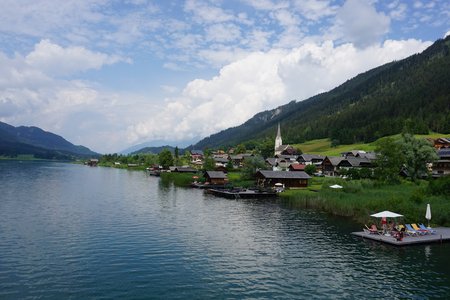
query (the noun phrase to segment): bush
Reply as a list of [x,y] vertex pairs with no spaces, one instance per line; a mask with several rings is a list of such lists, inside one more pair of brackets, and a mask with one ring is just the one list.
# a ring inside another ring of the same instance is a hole
[[427,191],[428,194],[437,195],[446,195],[450,196],[450,176],[446,176],[433,180],[430,181],[428,186]]

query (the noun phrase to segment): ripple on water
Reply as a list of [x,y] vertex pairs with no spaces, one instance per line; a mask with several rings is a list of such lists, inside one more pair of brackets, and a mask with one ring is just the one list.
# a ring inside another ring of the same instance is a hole
[[53,298],[57,299],[74,298],[110,299],[115,298],[160,298],[164,299],[209,298],[336,298],[351,299],[380,298],[436,298],[449,294],[450,278],[448,260],[449,244],[398,249],[356,239],[348,234],[356,228],[346,220],[331,218],[313,211],[288,209],[276,201],[228,200],[205,195],[202,191],[160,186],[157,178],[150,178],[139,172],[52,163],[26,164],[20,168],[13,164],[6,165],[0,161],[0,175],[6,174],[0,188],[0,299]]

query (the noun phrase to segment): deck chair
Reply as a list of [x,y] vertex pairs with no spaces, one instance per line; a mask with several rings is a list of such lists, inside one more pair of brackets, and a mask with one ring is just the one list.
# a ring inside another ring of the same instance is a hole
[[437,231],[431,228],[426,227],[425,225],[421,223],[420,225],[419,223],[419,226],[421,229],[429,231],[430,234],[435,234],[436,232]]
[[400,225],[397,226],[399,231],[404,231],[406,235],[411,236],[418,236],[418,233],[417,232],[408,230],[405,226],[400,224]]
[[426,234],[431,234],[431,233],[428,229],[424,229],[420,228],[419,227],[417,224],[413,223],[411,223],[412,228],[416,231],[417,231],[423,235]]
[[407,231],[410,231],[416,233],[416,235],[425,235],[426,233],[421,231],[417,231],[410,225],[412,224],[405,224]]
[[364,231],[365,232],[371,234],[381,234],[382,231],[377,228],[375,224],[372,224],[370,228],[366,225],[364,226],[367,227],[363,229]]

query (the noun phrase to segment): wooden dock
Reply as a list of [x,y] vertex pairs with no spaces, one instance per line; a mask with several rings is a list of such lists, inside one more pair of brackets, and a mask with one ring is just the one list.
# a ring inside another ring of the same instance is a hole
[[405,236],[402,241],[398,241],[393,237],[384,235],[367,233],[363,231],[359,232],[353,232],[350,234],[360,237],[364,239],[372,240],[392,245],[399,246],[415,245],[420,244],[439,243],[446,242],[450,241],[450,228],[444,227],[436,227],[438,228],[433,228],[436,232],[433,234],[428,234],[420,236]]
[[266,198],[270,198],[277,197],[277,193],[275,191],[269,190],[264,190],[244,189],[208,189],[207,192],[213,195],[232,199],[245,199]]

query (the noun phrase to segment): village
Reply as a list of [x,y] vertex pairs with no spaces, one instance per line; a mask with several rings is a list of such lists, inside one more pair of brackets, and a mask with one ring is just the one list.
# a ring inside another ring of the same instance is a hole
[[[353,169],[361,172],[372,173],[375,166],[376,153],[357,150],[342,152],[340,156],[325,156],[317,154],[298,153],[294,146],[282,144],[281,132],[279,124],[274,147],[274,155],[265,159],[265,166],[255,171],[255,183],[258,188],[293,189],[307,187],[312,176],[319,177],[338,177],[346,179]],[[204,179],[199,181],[199,175],[193,175],[194,181],[193,187],[218,187],[227,185],[228,181],[227,174],[229,170],[241,170],[245,164],[256,156],[253,152],[234,154],[233,148],[227,152],[220,150],[211,152],[211,157],[214,161],[214,170],[205,170],[204,165],[206,156],[202,150],[190,150],[190,164],[186,166],[171,166],[166,170],[157,165],[147,168],[151,175],[158,175],[162,172],[191,173],[195,174],[202,170]],[[428,170],[432,177],[436,178],[450,174],[450,138],[431,139],[427,141],[435,147],[438,158],[434,163],[427,166]]]

